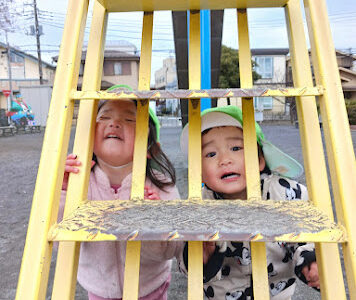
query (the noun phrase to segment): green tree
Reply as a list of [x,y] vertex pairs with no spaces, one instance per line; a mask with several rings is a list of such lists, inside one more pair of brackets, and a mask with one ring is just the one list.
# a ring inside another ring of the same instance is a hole
[[[239,88],[240,86],[239,66],[238,61],[238,50],[222,45],[221,54],[220,74],[219,79],[219,88]],[[253,79],[254,81],[260,78],[260,74],[259,76],[254,70],[253,73]]]

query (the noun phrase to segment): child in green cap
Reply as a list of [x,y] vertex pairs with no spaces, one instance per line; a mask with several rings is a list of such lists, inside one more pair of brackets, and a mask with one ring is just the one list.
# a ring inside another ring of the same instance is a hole
[[[202,149],[202,178],[204,185],[202,192],[203,199],[247,199],[244,152],[242,112],[237,106],[226,106],[204,110],[201,115]],[[252,299],[252,274],[250,250],[249,242],[204,242],[204,291],[207,299],[223,299],[227,300],[246,299]],[[284,300],[291,299],[295,289],[297,277],[310,286],[319,289],[319,279],[313,244],[289,243],[275,242],[277,243],[266,243],[268,274],[271,300]],[[296,161],[265,139],[261,129],[256,122],[256,132],[258,144],[259,162],[259,167],[261,174],[261,192],[263,200],[308,200],[308,194],[305,186],[292,179],[302,175],[303,167]],[[188,123],[183,130],[181,137],[181,148],[184,153],[188,153]],[[179,265],[184,272],[187,263],[187,246],[183,253],[184,263]]]

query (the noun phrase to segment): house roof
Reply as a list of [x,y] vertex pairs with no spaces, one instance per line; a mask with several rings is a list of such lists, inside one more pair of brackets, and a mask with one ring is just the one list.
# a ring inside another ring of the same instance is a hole
[[353,60],[356,60],[356,55],[349,53],[338,50],[335,50],[336,54],[338,54],[342,56],[348,56],[353,58]]
[[251,49],[251,52],[253,56],[260,55],[286,55],[289,53],[289,49],[287,48],[254,48],[256,49]]
[[[107,60],[129,60],[138,61],[140,60],[140,56],[137,54],[133,54],[121,51],[115,50],[105,50],[104,53],[104,59]],[[82,51],[81,61],[85,61],[87,51]],[[58,61],[58,56],[55,56],[51,58],[56,62]]]
[[355,77],[356,79],[356,72],[352,70],[342,67],[339,67],[339,70],[347,73]]
[[[10,47],[11,51],[15,53],[21,55],[19,56],[24,56],[28,58],[37,62],[38,62],[38,58],[32,55],[18,49],[11,46]],[[57,68],[51,64],[46,62],[42,60],[42,64],[47,66],[49,68],[54,70]],[[7,48],[7,45],[4,43],[0,42],[0,47]]]
[[340,76],[342,83],[342,87],[343,91],[356,91],[356,83],[355,85],[356,79],[356,72],[342,67],[337,68],[339,69]]

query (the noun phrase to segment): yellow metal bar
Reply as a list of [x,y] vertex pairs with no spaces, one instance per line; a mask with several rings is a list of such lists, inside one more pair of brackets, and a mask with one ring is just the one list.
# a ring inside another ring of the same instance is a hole
[[104,0],[110,12],[133,11],[146,11],[169,10],[185,11],[189,10],[193,10],[208,9],[215,10],[229,8],[236,8],[259,7],[283,7],[289,0],[245,0],[241,1],[231,0],[223,0],[225,1],[218,0],[200,1],[194,0],[190,1],[160,0],[149,1],[141,0],[134,1],[118,0]]
[[68,13],[63,34],[63,40],[68,42],[61,44],[60,53],[54,85],[42,152],[33,199],[30,219],[17,290],[16,299],[45,299],[52,251],[52,243],[47,242],[47,236],[49,228],[56,220],[59,206],[60,192],[64,171],[64,163],[67,150],[74,105],[69,96],[72,89],[76,89],[79,70],[79,62],[88,6],[88,0],[71,0],[68,5]]
[[[202,257],[203,249],[203,243],[199,241],[188,241],[188,273],[189,271],[188,278],[188,300],[199,299],[203,299],[204,295],[203,291],[203,255]],[[194,269],[194,272],[190,271]]]
[[141,241],[131,241],[127,242],[126,253],[125,268],[124,281],[123,300],[137,300],[138,298],[139,275],[140,263],[140,255]]
[[349,290],[350,292],[350,299],[356,299],[356,219],[353,215],[356,210],[355,192],[356,180],[356,172],[355,157],[346,110],[343,95],[335,52],[328,20],[325,1],[320,0],[308,1],[304,1],[312,52],[313,63],[316,81],[324,86],[325,90],[324,95],[319,98],[325,138],[330,170],[331,179],[338,220],[345,226],[348,238],[348,242],[343,244],[343,252]]
[[[188,168],[189,191],[188,189],[189,198],[201,199],[201,129],[200,106],[200,99],[189,100],[188,108],[189,126],[189,145]],[[200,48],[200,11],[191,11],[190,16],[189,63],[189,89],[199,89],[201,86]]]
[[254,96],[263,97],[277,96],[281,97],[302,96],[318,96],[323,94],[323,89],[320,85],[316,87],[307,87],[285,88],[272,89],[264,88],[225,89],[197,90],[150,90],[143,94],[142,89],[138,92],[127,92],[123,91],[117,94],[117,93],[102,91],[73,91],[71,94],[71,98],[81,100],[104,99],[109,100],[130,99],[134,100],[143,99],[150,99],[154,100],[170,98],[198,99],[203,98],[241,97],[250,97]]
[[[319,124],[317,109],[314,97],[298,97],[296,100],[303,155],[305,164],[305,170],[309,196],[315,205],[328,215],[328,216],[333,221],[333,214],[323,148]],[[285,9],[288,34],[289,38],[293,76],[294,85],[313,86],[309,57],[306,43],[301,8],[299,0],[290,0]],[[338,248],[337,244],[316,244],[316,253],[321,286],[322,299],[346,299],[344,284],[339,254]]]
[[[148,114],[149,100],[142,100],[137,102],[137,109],[136,130],[132,178],[131,199],[139,199],[143,200],[144,196],[144,186],[146,173],[147,153],[148,127],[149,113]],[[127,242],[123,297],[124,300],[130,299],[131,300],[138,299],[140,260],[140,253],[141,241],[131,241]],[[145,12],[143,18],[142,40],[141,47],[140,69],[139,74],[139,90],[149,90],[150,86],[151,62],[152,46],[153,14],[152,12]]]
[[[87,198],[88,187],[92,156],[95,127],[95,118],[97,111],[97,101],[92,100],[80,103],[77,123],[75,140],[73,150],[83,164],[80,174],[70,176],[68,185],[64,216],[67,216]],[[107,13],[105,8],[96,0],[94,6],[93,15],[83,78],[83,89],[88,90],[96,90],[100,88],[101,84],[101,80],[107,20]],[[79,242],[59,244],[56,269],[52,294],[52,299],[73,299],[75,295],[76,279],[80,245]],[[66,44],[67,40],[62,43]]]
[[[244,129],[243,131],[244,143],[245,168],[247,187],[247,199],[261,199],[259,166],[257,146],[257,140],[255,130],[254,110],[252,98],[242,98],[242,105]],[[247,10],[238,10],[237,14],[238,20],[239,55],[239,67],[241,88],[249,88],[253,87],[251,58],[248,29]],[[266,248],[265,243],[259,242],[251,242],[252,275],[254,283],[253,288],[254,299],[269,299],[269,292],[267,266],[266,253]]]
[[[188,183],[189,187],[188,194],[189,199],[197,199],[201,201],[201,129],[200,106],[200,99],[189,100],[188,108],[189,126],[189,144],[188,167]],[[190,11],[189,54],[189,89],[200,89],[201,85],[200,32],[200,11]],[[203,259],[202,242],[198,241],[188,243],[188,259],[189,263],[188,272],[188,299],[191,300],[203,299]]]
[[[139,100],[137,104],[136,134],[134,152],[134,156],[131,196],[132,199],[143,199],[144,193],[144,185],[146,173],[147,150],[148,128],[149,112],[148,114],[149,100]],[[151,61],[152,45],[153,17],[153,13],[144,13],[142,36],[141,52],[138,90],[150,90]]]

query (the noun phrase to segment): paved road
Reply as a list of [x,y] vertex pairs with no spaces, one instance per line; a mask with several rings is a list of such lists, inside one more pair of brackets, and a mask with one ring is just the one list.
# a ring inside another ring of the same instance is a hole
[[[1,268],[0,285],[0,299],[14,299],[20,265],[25,239],[32,198],[43,139],[43,133],[39,134],[26,134],[0,138],[0,228],[0,264]],[[163,148],[170,158],[177,170],[177,185],[183,198],[187,198],[187,172],[185,159],[179,150],[179,128],[163,128],[161,137]],[[298,130],[291,126],[262,126],[267,138],[301,162],[302,157]],[[170,300],[186,299],[186,279],[174,269],[169,295]],[[310,299],[319,299],[319,295],[310,288],[300,285],[293,300]],[[76,299],[86,299],[86,293],[78,286]],[[355,149],[356,141],[356,130],[352,133]],[[304,182],[306,178],[302,177],[299,181]],[[54,277],[52,269],[50,280]],[[53,263],[55,260],[55,255],[53,255]]]

